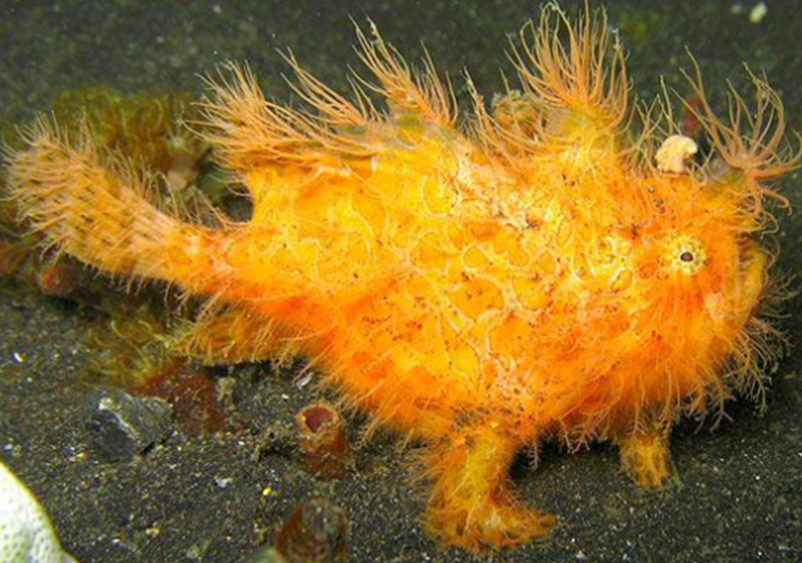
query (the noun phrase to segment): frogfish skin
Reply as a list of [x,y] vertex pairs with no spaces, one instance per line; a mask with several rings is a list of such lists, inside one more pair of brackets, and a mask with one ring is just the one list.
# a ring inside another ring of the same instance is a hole
[[299,353],[318,364],[324,383],[339,391],[344,406],[368,413],[371,429],[385,427],[422,446],[418,472],[428,488],[425,528],[443,543],[478,551],[523,543],[547,534],[557,518],[525,505],[510,488],[508,469],[518,452],[552,439],[573,449],[595,440],[611,440],[619,449],[623,467],[641,487],[660,487],[673,479],[668,434],[681,417],[720,413],[724,401],[740,391],[761,398],[767,370],[778,357],[783,338],[770,322],[773,305],[782,298],[783,284],[768,274],[774,255],[760,243],[773,225],[771,208],[788,204],[770,184],[798,164],[800,155],[786,142],[783,106],[776,92],[754,74],[754,104],[732,90],[726,120],[715,116],[697,71],[687,79],[699,103],[687,105],[706,132],[711,151],[701,156],[694,141],[681,135],[667,95],[649,107],[632,104],[622,48],[609,36],[605,12],[588,10],[573,20],[549,3],[537,23],[525,24],[511,52],[521,83],[487,104],[466,76],[473,109],[460,115],[452,88],[440,80],[429,57],[417,73],[375,32],[357,31],[360,56],[375,78],[356,77],[350,100],[329,88],[286,55],[297,76],[294,89],[306,107],[281,106],[265,96],[249,68],[230,64],[208,81],[208,94],[199,102],[204,116],[195,128],[252,203],[252,217],[241,223],[219,215],[214,222],[183,220],[151,195],[158,180],[121,156],[98,149],[86,131],[68,134],[46,117],[24,131],[26,147],[7,155],[10,187],[20,215],[54,247],[118,279],[163,281],[208,301],[201,315],[179,340],[180,352],[212,364],[229,364]]

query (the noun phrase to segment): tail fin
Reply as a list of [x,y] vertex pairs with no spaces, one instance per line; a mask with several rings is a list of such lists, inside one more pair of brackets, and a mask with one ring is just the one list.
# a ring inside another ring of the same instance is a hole
[[28,148],[8,154],[10,192],[18,207],[20,217],[29,220],[34,230],[41,233],[50,244],[105,272],[127,276],[170,279],[166,250],[169,239],[191,227],[161,212],[148,201],[148,194],[153,185],[145,175],[122,163],[104,163],[87,130],[83,129],[74,139],[59,130],[56,124],[48,119],[43,118],[23,134]]

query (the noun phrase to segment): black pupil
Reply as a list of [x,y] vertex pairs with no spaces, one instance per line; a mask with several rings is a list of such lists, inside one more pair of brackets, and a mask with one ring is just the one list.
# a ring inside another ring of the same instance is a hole
[[692,262],[694,257],[692,253],[688,251],[684,251],[680,256],[680,260],[687,263]]

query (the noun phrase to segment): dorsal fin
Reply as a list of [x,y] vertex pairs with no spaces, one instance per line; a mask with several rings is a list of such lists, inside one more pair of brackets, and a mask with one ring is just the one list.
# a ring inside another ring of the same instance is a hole
[[441,81],[432,60],[427,50],[423,62],[423,70],[419,73],[414,72],[396,49],[385,42],[373,22],[369,21],[370,37],[356,24],[356,32],[359,45],[357,51],[360,58],[378,79],[381,85],[377,86],[357,77],[367,87],[385,97],[391,105],[404,111],[418,113],[427,121],[439,126],[450,127],[455,125],[457,118],[457,110],[455,96],[450,83]]

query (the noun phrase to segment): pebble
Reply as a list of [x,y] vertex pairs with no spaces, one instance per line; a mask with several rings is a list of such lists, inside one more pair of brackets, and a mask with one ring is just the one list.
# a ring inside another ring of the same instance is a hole
[[348,559],[350,536],[350,520],[342,509],[321,498],[315,498],[298,504],[273,538],[273,547],[258,558],[251,561],[262,563],[343,563]]
[[116,461],[131,460],[134,456],[142,454],[149,448],[169,435],[172,429],[171,420],[171,405],[163,399],[134,397],[121,390],[108,389],[92,393],[89,398],[89,409],[87,425],[93,450],[106,461]]
[[754,6],[750,12],[749,17],[749,21],[753,24],[758,24],[765,18],[768,13],[768,8],[765,2],[760,2]]

